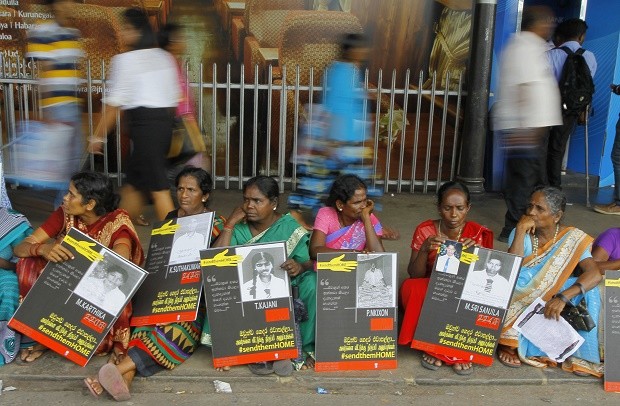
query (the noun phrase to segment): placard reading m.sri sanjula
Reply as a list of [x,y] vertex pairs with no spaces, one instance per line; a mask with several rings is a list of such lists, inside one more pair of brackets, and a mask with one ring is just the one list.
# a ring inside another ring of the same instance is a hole
[[81,366],[85,366],[99,345],[147,275],[146,271],[123,258],[76,229],[71,229],[61,243],[65,247],[74,255],[74,259],[59,263],[48,263],[10,321],[9,326]]
[[521,257],[504,252],[475,247],[464,250],[461,243],[446,241],[439,250],[417,326],[411,346],[419,350],[437,353],[488,366],[492,364],[494,354],[522,261]]
[[202,276],[200,264],[200,251],[209,247],[214,219],[214,211],[195,215],[166,220],[155,224],[151,233],[151,239],[145,268],[149,273],[148,277],[138,291],[133,301],[133,315],[131,319],[131,326],[143,326],[169,322],[192,321],[196,319],[202,290]]
[[290,283],[287,273],[279,267],[287,259],[285,242],[208,249],[201,251],[201,262],[206,303],[212,338],[212,350],[214,367],[220,367],[266,361],[297,358],[298,352],[295,343],[295,330],[293,304],[290,292]]
[[358,254],[354,253],[327,253],[318,255],[317,268],[318,275],[317,298],[316,360],[315,371],[397,369],[397,307],[396,303],[397,275],[397,253]]

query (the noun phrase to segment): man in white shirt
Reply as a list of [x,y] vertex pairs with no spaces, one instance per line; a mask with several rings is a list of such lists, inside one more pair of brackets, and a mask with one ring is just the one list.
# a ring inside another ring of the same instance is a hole
[[493,121],[494,129],[502,132],[506,157],[506,169],[504,175],[504,195],[507,207],[504,227],[499,237],[500,241],[507,241],[509,234],[525,212],[530,194],[535,187],[546,183],[545,147],[550,126],[562,124],[561,106],[559,89],[546,53],[547,47],[546,40],[550,39],[554,26],[554,15],[548,7],[538,6],[524,8],[522,20],[522,32],[515,34],[505,48],[500,59],[498,99],[493,109]]
[[510,286],[508,280],[499,274],[502,264],[500,259],[491,257],[486,263],[485,269],[473,271],[468,276],[463,291],[463,299],[470,300],[496,307],[506,308],[510,293]]
[[128,276],[126,271],[117,265],[104,261],[97,264],[94,270],[79,283],[75,290],[75,293],[107,312],[114,315],[120,311],[126,299],[126,295],[118,288],[127,281]]
[[173,242],[169,263],[172,264],[192,262],[196,262],[200,260],[200,251],[209,248],[207,242],[208,240],[206,236],[196,231],[198,224],[197,219],[190,216],[183,228],[187,231]]
[[437,258],[437,262],[435,268],[436,271],[455,275],[458,273],[458,269],[460,261],[455,255],[456,247],[453,243],[449,243],[445,248],[446,254],[442,255]]

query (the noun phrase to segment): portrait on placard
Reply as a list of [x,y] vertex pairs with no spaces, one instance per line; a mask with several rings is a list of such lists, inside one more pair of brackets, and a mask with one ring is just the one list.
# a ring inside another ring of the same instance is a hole
[[458,271],[460,263],[460,258],[462,250],[462,244],[454,241],[445,241],[440,247],[435,266],[435,271],[454,275],[458,274]]
[[74,293],[94,305],[111,314],[117,314],[122,308],[126,300],[131,294],[133,288],[140,279],[141,275],[131,272],[121,261],[121,260],[112,254],[102,251],[103,259],[92,263],[85,274],[76,287]]
[[210,222],[199,222],[197,216],[187,216],[185,217],[180,217],[176,219],[179,228],[175,233],[169,260],[170,265],[175,264],[193,262],[198,262],[200,259],[199,251],[208,248],[209,237],[211,232],[209,228]]
[[243,302],[288,297],[290,293],[287,273],[279,266],[286,261],[283,249],[257,245],[249,247],[236,247],[236,253],[243,256],[243,261],[238,265],[239,279],[241,290],[241,298]]
[[462,292],[461,299],[504,309],[508,307],[514,281],[518,274],[520,266],[520,262],[519,258],[509,254],[481,248],[476,248],[473,253],[480,258],[470,265],[466,280]]
[[395,307],[395,301],[396,269],[392,256],[374,254],[360,255],[358,257],[358,263],[356,280],[357,284],[357,307],[362,308]]

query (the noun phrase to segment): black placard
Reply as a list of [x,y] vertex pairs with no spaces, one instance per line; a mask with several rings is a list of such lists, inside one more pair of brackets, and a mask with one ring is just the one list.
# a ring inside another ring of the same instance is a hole
[[76,229],[71,229],[61,244],[74,255],[74,259],[58,263],[48,263],[10,321],[8,325],[74,362],[82,366],[86,364],[147,275],[146,271],[123,258]]
[[[279,266],[285,262],[287,256],[284,242],[209,249],[201,251],[204,288],[209,322],[211,327],[213,362],[215,367],[220,367],[272,360],[298,358],[298,350],[295,345],[295,331],[293,307],[288,276]],[[258,272],[267,272],[271,270],[271,279],[267,282],[262,282]]]
[[366,254],[346,253],[326,253],[318,255],[317,270],[318,274],[317,305],[316,362],[315,371],[391,369],[397,368],[396,356],[397,322],[396,287],[397,283],[397,253]]
[[[487,366],[492,364],[494,354],[522,261],[521,257],[504,252],[475,247],[464,250],[461,243],[447,241],[440,247],[411,347],[426,351],[444,354]],[[456,259],[456,267],[451,263]],[[452,257],[447,263],[447,257]]]
[[134,300],[133,316],[131,320],[131,326],[141,326],[172,322],[196,320],[202,287],[202,274],[200,266],[200,250],[209,248],[214,218],[214,211],[196,215],[183,217],[157,223],[153,228],[145,269],[149,272],[149,276],[138,291]]

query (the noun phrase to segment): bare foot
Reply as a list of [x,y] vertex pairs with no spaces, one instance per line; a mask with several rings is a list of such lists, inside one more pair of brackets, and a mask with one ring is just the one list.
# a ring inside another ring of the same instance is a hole
[[517,368],[521,366],[521,362],[515,348],[513,348],[503,345],[498,345],[498,358],[501,363],[506,366],[513,368]]
[[313,369],[314,369],[315,365],[315,361],[311,356],[307,356],[307,357],[304,362],[300,369],[302,370]]
[[232,370],[230,366],[224,366],[222,367],[216,367],[215,370],[219,372],[224,372]]
[[428,369],[432,370],[436,370],[443,365],[442,361],[426,353],[422,353],[422,366]]
[[456,363],[452,365],[452,368],[455,373],[459,375],[470,375],[473,371],[473,364],[470,362],[466,362],[462,363]]
[[96,377],[90,377],[84,378],[84,382],[86,386],[94,397],[97,398],[102,394],[104,390],[100,383],[99,382]]
[[47,347],[40,344],[36,344],[26,348],[20,351],[20,360],[29,363],[33,362],[43,355],[47,351]]

